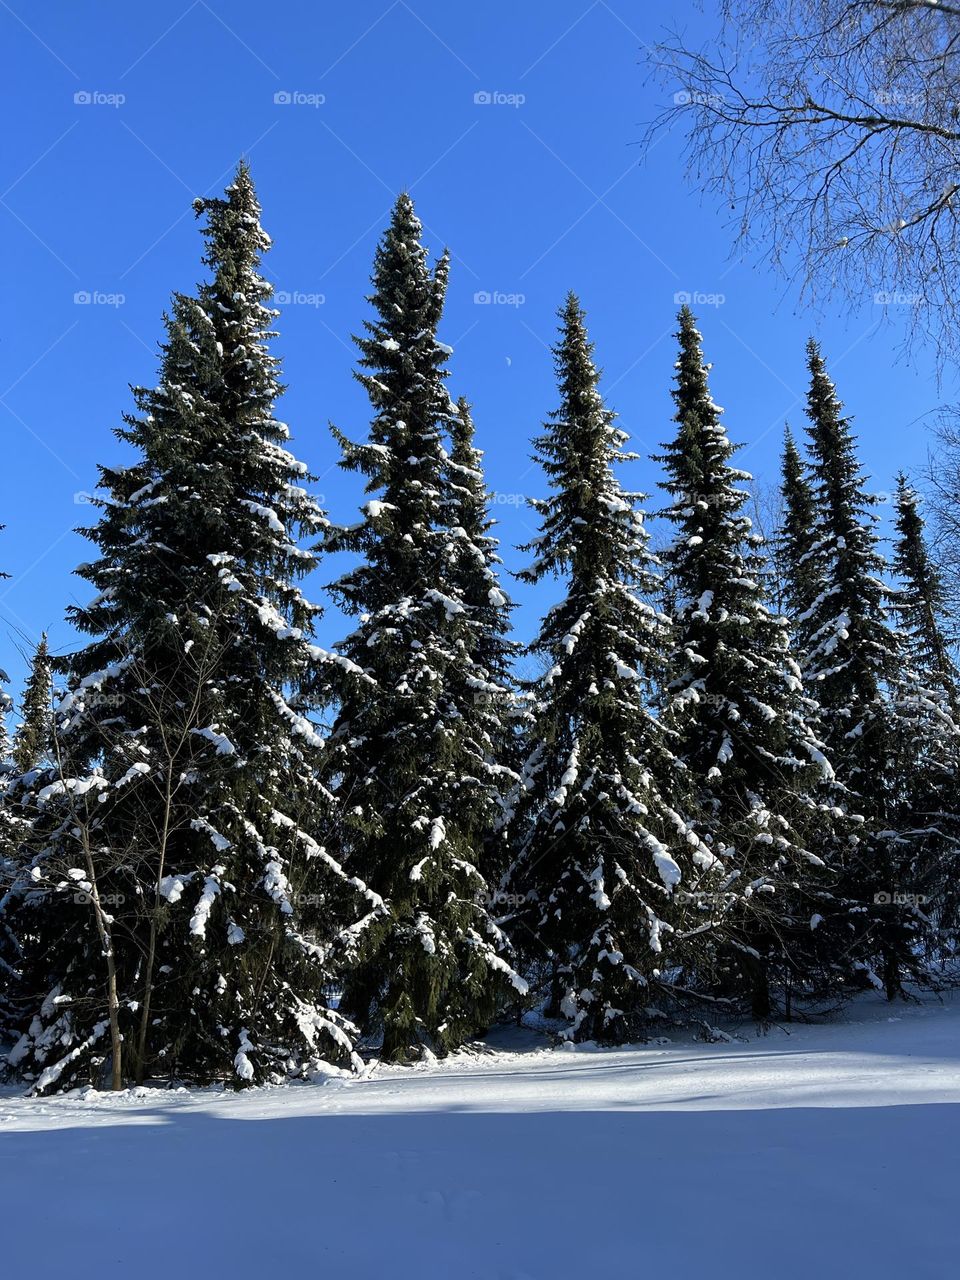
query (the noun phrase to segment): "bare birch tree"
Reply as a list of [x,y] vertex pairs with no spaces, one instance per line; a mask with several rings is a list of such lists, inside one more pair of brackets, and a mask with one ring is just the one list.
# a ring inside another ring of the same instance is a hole
[[841,297],[851,306],[895,308],[906,317],[909,338],[930,337],[941,360],[950,359],[958,350],[956,278],[960,254],[960,5],[926,0],[721,0],[719,42],[696,50],[678,35],[657,48],[655,65],[672,98],[651,133],[679,124],[686,133],[690,174],[701,189],[727,206],[738,242],[804,283],[808,297]]

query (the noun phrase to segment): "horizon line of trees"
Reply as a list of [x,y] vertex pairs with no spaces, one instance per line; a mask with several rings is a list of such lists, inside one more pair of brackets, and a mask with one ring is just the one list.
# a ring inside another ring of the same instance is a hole
[[[643,1036],[658,1020],[748,1013],[760,1022],[836,1005],[870,984],[894,1000],[909,982],[938,982],[957,948],[960,710],[943,583],[928,548],[916,490],[898,477],[894,557],[885,560],[854,436],[817,343],[809,342],[806,447],[785,436],[781,526],[766,544],[746,513],[752,495],[711,396],[701,337],[689,307],[679,311],[672,433],[660,452],[666,549],[653,553],[643,496],[621,486],[621,466],[637,458],[604,401],[583,310],[572,292],[562,306],[554,355],[559,399],[533,444],[549,485],[521,581],[556,578],[562,591],[527,650],[540,674],[523,682],[469,402],[448,393],[450,349],[438,340],[451,259],[429,260],[411,198],[401,193],[377,248],[356,373],[371,402],[370,430],[359,442],[334,429],[343,467],[366,479],[360,522],[337,527],[319,506],[274,405],[281,392],[259,204],[245,163],[223,197],[195,202],[205,227],[204,282],[170,301],[157,384],[138,388],[118,436],[133,448],[130,465],[100,468],[92,560],[78,569],[94,595],[68,612],[86,643],[64,659],[38,645],[13,741],[4,743],[0,839],[0,1023],[6,1072],[40,1094],[108,1080],[112,1088],[158,1078],[247,1083],[359,1066],[371,1047],[395,1063],[455,1050],[503,1017],[535,1010],[569,1039],[618,1043]],[[354,629],[333,651],[315,643],[321,607],[302,594],[301,580],[333,551],[352,552],[352,565],[329,589]]]

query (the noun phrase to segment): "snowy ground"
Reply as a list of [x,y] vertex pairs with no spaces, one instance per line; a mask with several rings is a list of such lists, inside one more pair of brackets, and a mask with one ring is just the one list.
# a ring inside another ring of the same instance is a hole
[[637,1277],[798,1280],[946,1280],[960,1275],[957,1223],[960,1165],[960,994],[892,1008],[871,995],[854,1008],[850,1022],[772,1032],[760,1039],[712,1045],[683,1040],[631,1050],[546,1049],[526,1031],[503,1033],[496,1051],[415,1070],[375,1069],[369,1078],[235,1094],[139,1090],[116,1096],[91,1092],[47,1101],[0,1094],[0,1274],[11,1277],[207,1277],[412,1278],[416,1280],[550,1280]]

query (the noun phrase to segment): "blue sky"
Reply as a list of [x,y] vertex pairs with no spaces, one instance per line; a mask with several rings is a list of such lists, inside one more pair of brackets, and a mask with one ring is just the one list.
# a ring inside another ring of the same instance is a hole
[[[451,392],[472,400],[509,567],[523,562],[512,548],[534,532],[519,497],[543,492],[528,442],[556,400],[550,353],[557,308],[569,287],[580,292],[605,376],[604,389],[638,451],[647,454],[669,436],[677,293],[707,295],[695,305],[730,436],[745,443],[740,462],[766,484],[774,482],[783,423],[802,426],[803,344],[810,332],[820,338],[879,490],[889,490],[895,470],[922,466],[929,441],[923,421],[955,388],[937,387],[930,359],[898,360],[900,317],[874,304],[871,289],[854,316],[828,302],[816,315],[801,307],[797,291],[757,263],[735,259],[723,210],[701,201],[684,177],[681,132],[665,134],[645,157],[640,138],[670,92],[648,80],[644,48],[663,34],[669,11],[617,0],[452,4],[447,0],[358,0],[348,5],[302,0],[158,0],[154,3],[1,0],[0,39],[6,52],[4,153],[0,173],[0,218],[6,262],[0,352],[0,408],[7,461],[0,474],[0,566],[12,576],[0,586],[0,652],[16,684],[23,671],[22,655],[45,627],[58,651],[74,644],[63,608],[88,590],[71,572],[93,549],[71,530],[91,514],[82,497],[96,485],[96,464],[123,456],[112,432],[131,405],[128,384],[153,381],[162,313],[172,290],[191,290],[199,276],[200,239],[190,200],[223,189],[240,154],[249,157],[274,245],[264,271],[286,298],[278,325],[288,391],[280,409],[334,519],[353,520],[359,497],[357,480],[339,471],[328,422],[361,439],[368,419],[366,397],[351,376],[373,249],[397,190],[411,189],[433,250],[449,245],[455,261],[442,337],[453,346]],[[551,590],[514,587],[519,637],[528,639]],[[653,491],[658,467],[644,461],[627,476],[630,486]],[[710,35],[707,16],[673,5],[696,40]],[[344,627],[332,610],[320,625],[323,642],[334,643]],[[330,562],[312,590],[337,574]]]

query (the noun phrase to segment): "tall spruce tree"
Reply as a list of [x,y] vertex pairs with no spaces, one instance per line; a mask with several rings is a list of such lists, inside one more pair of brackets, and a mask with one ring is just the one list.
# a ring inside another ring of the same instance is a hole
[[779,563],[784,592],[784,608],[790,622],[797,652],[802,655],[808,636],[807,623],[821,586],[815,554],[818,534],[815,502],[806,464],[800,453],[789,427],[785,432],[781,469],[781,493],[783,504],[783,522],[773,549]]
[[676,605],[676,640],[670,663],[672,678],[667,693],[666,717],[678,736],[677,753],[695,785],[698,826],[727,873],[720,893],[702,902],[705,918],[718,917],[716,963],[721,981],[749,992],[755,1016],[766,1017],[770,1010],[769,981],[787,977],[792,947],[805,954],[829,896],[829,885],[815,873],[824,863],[818,852],[825,815],[814,794],[818,781],[832,772],[807,719],[812,707],[804,699],[784,620],[774,616],[763,597],[763,551],[743,509],[750,495],[741,487],[751,476],[731,465],[735,451],[720,422],[721,411],[710,395],[700,336],[689,308],[682,308],[679,319],[680,351],[674,392],[677,432],[661,457],[668,475],[662,486],[673,500],[665,513],[677,531],[664,556]]
[[915,838],[923,841],[925,915],[934,919],[938,936],[930,938],[932,949],[952,956],[957,952],[960,929],[960,858],[960,808],[957,798],[960,775],[960,694],[957,668],[952,654],[953,640],[946,632],[948,617],[944,585],[927,548],[919,496],[902,473],[897,477],[896,534],[892,566],[900,584],[892,599],[905,653],[915,677],[915,703],[902,709],[915,737],[915,759],[910,773],[909,806]]
[[[483,470],[483,453],[475,446],[475,431],[469,404],[462,396],[456,403],[456,413],[449,424],[450,445],[446,467],[446,479],[449,508],[447,514],[457,552],[456,570],[464,600],[474,622],[475,659],[497,685],[510,693],[512,662],[518,647],[509,637],[512,604],[504,590],[500,574],[502,561],[498,553],[498,540],[490,533],[496,524],[489,512],[490,495],[487,490]],[[509,715],[509,704],[504,717]]]
[[627,438],[604,403],[579,300],[571,293],[560,313],[560,338],[554,350],[561,402],[534,446],[553,490],[547,499],[531,501],[541,518],[541,535],[527,547],[537,558],[520,576],[532,584],[554,575],[564,579],[564,596],[548,613],[530,650],[548,669],[534,685],[535,709],[518,822],[519,853],[507,886],[524,904],[517,913],[523,949],[552,959],[552,990],[547,1009],[566,1018],[569,1038],[621,1041],[638,1032],[663,972],[684,957],[677,930],[684,913],[683,898],[720,870],[720,862],[697,838],[678,811],[675,796],[684,792],[683,777],[673,756],[670,737],[652,713],[652,687],[665,660],[670,621],[652,605],[660,586],[636,494],[623,491],[615,474]]
[[24,773],[37,767],[49,754],[51,741],[53,683],[51,657],[49,653],[45,632],[37,644],[32,660],[30,674],[26,682],[21,707],[21,722],[16,731],[13,750],[13,759],[17,769]]
[[844,895],[859,907],[850,920],[850,952],[891,999],[900,993],[903,975],[922,970],[922,952],[931,927],[922,902],[929,888],[930,851],[911,814],[927,718],[916,675],[907,666],[903,642],[889,619],[890,593],[873,510],[876,500],[867,491],[849,418],[845,416],[816,341],[806,345],[810,383],[806,407],[813,496],[817,515],[817,534],[812,557],[820,586],[804,623],[807,639],[804,676],[807,688],[819,705],[822,731],[847,796],[846,807],[862,821],[844,861]]
[[359,554],[360,563],[332,587],[347,613],[358,617],[358,626],[337,650],[375,682],[368,686],[333,686],[340,705],[331,736],[331,778],[337,780],[338,858],[387,902],[387,913],[368,931],[366,951],[345,987],[344,1005],[372,1035],[382,1036],[382,1054],[387,1061],[449,1051],[490,1024],[509,984],[525,988],[507,960],[508,942],[492,918],[490,887],[476,864],[501,812],[505,768],[497,758],[499,725],[477,694],[501,694],[490,661],[489,610],[504,608],[487,564],[474,566],[486,591],[485,604],[464,574],[463,538],[449,520],[463,493],[453,491],[445,438],[459,435],[464,455],[463,422],[445,387],[448,350],[436,339],[450,265],[446,253],[431,271],[412,200],[402,193],[376,253],[372,281],[374,318],[363,323],[358,375],[374,410],[368,442],[355,445],[336,432],[343,451],[341,465],[368,477],[361,523],[331,532],[326,546]]
[[288,450],[288,428],[274,416],[279,364],[269,351],[274,316],[258,260],[269,245],[249,170],[241,163],[225,198],[197,201],[197,215],[205,215],[207,279],[194,297],[176,294],[166,328],[158,385],[135,390],[136,411],[117,434],[135,451],[131,465],[101,468],[100,520],[88,533],[99,557],[78,570],[98,593],[73,619],[92,640],[67,663],[67,691],[54,727],[55,762],[25,789],[36,832],[30,862],[8,904],[25,950],[18,981],[27,1019],[10,1063],[41,1092],[100,1075],[109,1056],[112,1085],[154,1074],[247,1082],[307,1069],[321,1059],[348,1066],[355,1061],[349,1024],[323,1000],[331,945],[352,940],[358,912],[378,906],[361,884],[350,885],[316,838],[327,797],[315,776],[322,741],[297,697],[324,657],[308,639],[318,611],[296,583],[317,561],[296,539],[320,533],[326,521],[305,488],[308,471]]
[[[12,707],[12,700],[3,686],[9,679],[5,671],[0,671],[0,1041],[8,1041],[17,1034],[19,1015],[15,993],[20,955],[20,947],[17,935],[5,915],[4,905],[18,876],[19,865],[19,848],[23,833],[23,824],[16,814],[8,793],[15,773],[7,717]],[[0,579],[9,578],[8,574],[0,573]]]
[[929,553],[926,543],[924,521],[919,508],[919,495],[901,472],[897,478],[896,509],[896,537],[892,567],[901,585],[892,600],[910,664],[927,684],[938,687],[946,694],[952,706],[957,707],[958,678],[957,667],[951,652],[956,639],[947,633],[948,619],[946,592],[940,574]]
[[[446,518],[452,532],[455,560],[451,569],[472,624],[468,636],[474,668],[470,673],[472,696],[467,698],[464,711],[468,734],[477,740],[490,742],[490,759],[500,762],[505,770],[518,770],[522,764],[524,733],[528,720],[526,703],[515,687],[512,667],[521,647],[509,637],[513,604],[504,590],[497,540],[492,531],[496,523],[490,514],[490,501],[483,470],[483,453],[475,446],[475,431],[469,404],[462,396],[456,403],[456,415],[449,425],[450,442],[446,467],[448,506]],[[486,879],[497,882],[509,863],[509,815],[506,811],[486,842],[480,867]],[[505,772],[503,790],[509,789],[509,774]]]
[[[11,742],[7,718],[13,707],[13,701],[6,688],[10,678],[5,669],[0,669],[0,771],[9,763],[11,754]],[[9,579],[10,575],[4,572],[0,572],[0,581]],[[4,529],[5,525],[0,525],[0,532]]]
[[845,417],[816,342],[807,344],[807,360],[811,379],[806,406],[814,508],[818,514],[817,535],[811,561],[820,581],[805,627],[809,636],[806,678],[821,703],[830,744],[835,749],[846,745],[864,715],[872,715],[884,686],[895,679],[902,655],[887,615],[888,589],[884,579],[886,568],[876,534],[875,498],[867,492],[849,419]]

